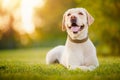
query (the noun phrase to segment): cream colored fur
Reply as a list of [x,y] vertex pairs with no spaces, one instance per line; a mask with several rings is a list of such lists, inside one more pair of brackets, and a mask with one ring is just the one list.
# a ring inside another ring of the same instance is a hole
[[[89,38],[86,42],[82,43],[74,43],[69,40],[69,38],[67,38],[65,46],[58,46],[54,48],[47,53],[46,59],[46,63],[48,64],[52,64],[56,62],[56,61],[63,65],[67,68],[71,70],[73,70],[77,68],[78,68],[84,71],[89,71],[87,70],[91,71],[93,70],[98,66],[99,66],[98,60],[96,54],[96,49],[90,39]],[[88,27],[94,22],[94,18],[83,8],[73,8],[68,10],[67,10],[63,16],[62,30],[67,32],[67,33],[73,40],[75,39],[80,40],[85,38],[88,34]],[[76,33],[77,34],[73,33],[73,31],[69,28],[71,25],[71,16],[75,16],[77,19],[76,23],[80,28],[82,24],[83,26],[84,24],[84,28]]]

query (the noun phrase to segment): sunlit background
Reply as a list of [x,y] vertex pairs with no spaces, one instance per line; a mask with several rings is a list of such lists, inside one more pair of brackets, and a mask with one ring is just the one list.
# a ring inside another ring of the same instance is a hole
[[[0,5],[1,3],[0,10],[0,39],[1,41],[4,37],[4,35],[9,36],[7,37],[19,38],[17,39],[21,41],[17,41],[19,42],[23,45],[27,45],[29,42],[29,41],[26,37],[25,35],[27,35],[31,38],[29,39],[33,39],[37,36],[34,35],[37,35],[36,30],[37,25],[35,24],[41,25],[41,18],[37,16],[37,18],[35,12],[35,8],[42,8],[44,6],[45,2],[46,1],[40,0],[0,0]],[[14,46],[12,42],[11,44],[10,38],[8,38],[8,45],[7,43],[6,48],[7,46],[11,48],[15,47]],[[4,44],[0,47],[3,47],[4,49]],[[11,41],[12,39],[14,43],[14,41],[12,38]]]
[[27,48],[46,47],[51,47],[55,46],[59,44],[64,44],[66,39],[66,33],[61,31],[61,26],[62,16],[67,9],[74,7],[83,7],[87,9],[95,19],[95,21],[89,29],[89,36],[97,48],[98,54],[105,55],[111,54],[114,55],[120,55],[120,1],[118,0],[0,0],[0,49],[10,49]]

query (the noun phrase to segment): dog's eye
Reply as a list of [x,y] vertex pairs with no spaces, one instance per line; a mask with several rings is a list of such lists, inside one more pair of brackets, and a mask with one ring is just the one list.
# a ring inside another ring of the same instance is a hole
[[81,12],[77,13],[80,15],[83,15],[83,13]]
[[68,13],[67,16],[70,16],[72,14]]

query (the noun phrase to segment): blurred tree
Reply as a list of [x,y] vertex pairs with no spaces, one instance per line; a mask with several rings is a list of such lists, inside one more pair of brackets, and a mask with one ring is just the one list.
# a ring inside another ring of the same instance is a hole
[[[6,29],[3,31],[0,30],[1,34],[0,32],[1,36],[0,43],[0,49],[9,49],[7,48],[12,49],[16,47],[15,35],[14,37],[15,33],[15,32],[12,26],[13,26],[14,19],[12,15],[10,13],[8,17],[9,19],[9,21],[6,25],[2,26],[9,29]],[[3,15],[3,17],[6,13],[8,15],[5,11]]]
[[102,11],[105,16],[107,22],[108,22],[105,29],[104,29],[102,34],[103,36],[104,34],[103,39],[106,45],[107,43],[108,47],[109,45],[110,47],[111,54],[115,55],[119,54],[120,56],[120,44],[119,46],[120,42],[120,17],[119,19],[120,13],[120,0],[107,0],[102,2],[104,9],[102,7]]
[[102,10],[105,16],[106,16],[111,19],[118,20],[120,20],[120,18],[118,17],[120,14],[120,0],[104,0],[106,1],[102,1],[102,6],[103,4],[104,10],[102,7]]

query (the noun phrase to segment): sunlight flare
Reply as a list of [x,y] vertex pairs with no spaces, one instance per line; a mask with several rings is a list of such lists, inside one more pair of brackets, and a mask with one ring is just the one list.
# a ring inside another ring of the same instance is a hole
[[33,19],[34,13],[34,8],[39,5],[40,6],[44,5],[43,4],[43,1],[41,0],[22,0],[21,5],[21,15],[22,23],[22,27],[25,32],[29,34],[33,33],[35,31],[35,27]]
[[[38,20],[38,16],[36,19],[35,15],[36,17],[35,12],[35,8],[38,7],[40,8],[44,5],[45,1],[46,0],[2,0],[2,4],[1,7],[2,5],[2,10],[4,15],[8,14],[14,18],[13,26],[14,30],[21,34],[27,34],[25,33],[30,34],[31,34],[35,32],[36,26],[34,22],[37,18]],[[0,29],[1,31],[3,27],[7,27],[3,25],[3,23],[7,25],[8,24],[9,27],[9,22],[6,22],[5,18],[1,15],[0,14],[0,19],[2,19],[5,21],[2,21],[2,24],[0,21],[1,26],[0,24]],[[40,18],[39,19],[40,21]]]

